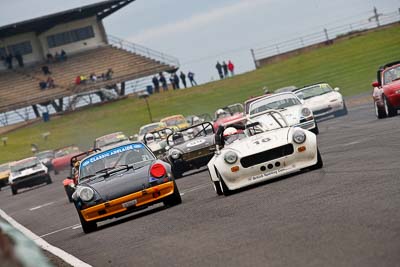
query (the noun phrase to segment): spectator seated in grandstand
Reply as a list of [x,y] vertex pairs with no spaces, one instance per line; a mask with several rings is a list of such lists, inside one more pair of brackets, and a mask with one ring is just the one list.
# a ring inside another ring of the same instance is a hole
[[80,84],[86,84],[88,80],[87,76],[83,75],[81,75],[80,78]]
[[75,84],[78,85],[81,83],[81,77],[79,74],[75,79]]
[[47,89],[47,83],[44,81],[40,81],[39,83],[39,87],[42,91],[43,90]]
[[55,88],[55,86],[54,79],[53,79],[50,77],[48,77],[46,84],[47,84],[47,88]]
[[97,80],[97,75],[96,77],[95,73],[91,73],[90,75],[90,79],[92,82],[96,82]]
[[41,68],[44,75],[50,75],[51,73],[48,66],[47,65],[43,65],[45,66],[41,66],[43,67]]
[[105,75],[105,79],[107,80],[111,80],[114,72],[113,71],[111,68],[109,68]]

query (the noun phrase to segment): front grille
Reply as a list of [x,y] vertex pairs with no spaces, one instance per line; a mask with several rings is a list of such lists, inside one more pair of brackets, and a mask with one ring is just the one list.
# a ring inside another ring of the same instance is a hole
[[333,109],[329,107],[330,108],[326,108],[314,111],[314,113],[313,111],[314,115],[317,115],[325,113]]
[[265,151],[245,157],[244,157],[240,160],[241,164],[244,168],[246,168],[266,162],[292,154],[294,151],[293,145],[292,144],[289,144],[269,150]]
[[212,147],[207,147],[202,149],[193,151],[183,154],[183,160],[187,161],[203,157],[215,153],[209,149]]

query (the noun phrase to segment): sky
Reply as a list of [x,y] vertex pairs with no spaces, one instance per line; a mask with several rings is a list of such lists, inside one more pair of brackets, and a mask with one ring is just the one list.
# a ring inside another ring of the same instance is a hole
[[[190,70],[196,73],[197,81],[206,82],[217,78],[216,63],[231,60],[235,65],[235,73],[242,73],[254,69],[254,63],[249,49],[267,46],[283,41],[322,31],[333,27],[366,19],[373,15],[372,10],[375,5],[380,13],[400,11],[400,0],[293,0],[179,0],[137,0],[103,20],[107,33],[132,42],[140,44],[176,57],[180,60],[182,70],[186,72]],[[91,0],[35,0],[0,0],[0,26],[98,2]]]

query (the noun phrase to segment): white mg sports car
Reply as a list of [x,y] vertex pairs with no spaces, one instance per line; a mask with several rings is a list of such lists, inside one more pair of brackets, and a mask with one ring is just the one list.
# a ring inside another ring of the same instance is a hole
[[277,110],[283,115],[284,115],[289,126],[297,126],[311,131],[317,135],[319,131],[316,121],[315,123],[314,115],[311,109],[310,109],[304,105],[304,101],[298,98],[294,93],[290,92],[281,93],[268,95],[256,100],[250,104],[249,109],[249,114],[248,116],[250,119],[258,121],[262,123],[265,116],[261,116],[260,114],[268,110]]
[[320,83],[311,85],[298,89],[294,92],[299,98],[304,100],[304,104],[312,110],[315,117],[318,118],[333,115],[336,117],[341,116],[347,115],[348,112],[343,97],[339,92],[339,88],[332,89],[330,85],[326,83]]
[[228,195],[234,190],[275,178],[305,169],[317,169],[322,168],[323,162],[317,144],[316,135],[310,131],[297,127],[290,126],[284,116],[277,111],[271,110],[260,113],[264,118],[262,123],[249,120],[246,125],[235,124],[220,126],[216,134],[216,152],[214,156],[208,164],[208,168],[215,190],[218,195]]

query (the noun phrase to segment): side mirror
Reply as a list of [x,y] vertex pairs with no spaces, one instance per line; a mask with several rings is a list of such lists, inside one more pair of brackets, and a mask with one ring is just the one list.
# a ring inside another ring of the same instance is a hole
[[341,89],[337,87],[333,89],[335,90],[333,91],[339,92],[340,90]]
[[374,81],[371,85],[373,86],[371,87],[380,87],[380,85],[378,81]]

